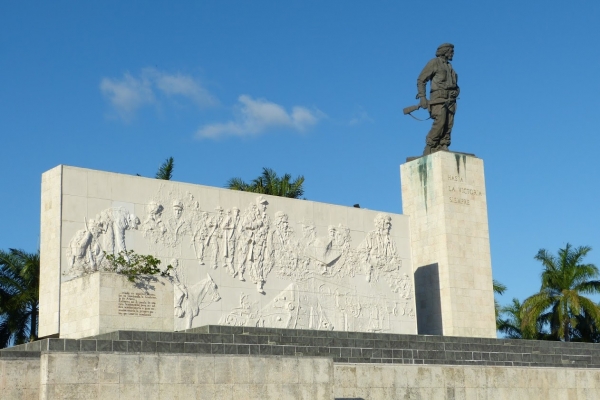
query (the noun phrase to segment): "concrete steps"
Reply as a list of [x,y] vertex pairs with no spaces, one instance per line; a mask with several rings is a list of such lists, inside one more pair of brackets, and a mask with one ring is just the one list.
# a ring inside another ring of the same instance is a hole
[[117,331],[82,339],[45,339],[0,351],[0,357],[29,357],[42,352],[94,352],[153,353],[186,353],[220,355],[291,356],[315,356],[332,358],[335,363],[380,363],[515,366],[600,368],[600,347],[596,344],[517,340],[370,333],[222,326],[209,325],[178,332]]

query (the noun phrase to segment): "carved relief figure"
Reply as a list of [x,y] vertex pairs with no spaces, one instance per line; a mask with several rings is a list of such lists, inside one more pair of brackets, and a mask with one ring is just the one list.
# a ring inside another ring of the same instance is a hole
[[194,232],[192,239],[192,244],[194,248],[197,259],[200,265],[204,265],[204,260],[206,245],[206,239],[207,239],[209,230],[208,225],[209,217],[207,212],[202,212],[199,217],[194,220],[193,227]]
[[85,220],[84,218],[85,229],[77,231],[70,241],[67,251],[67,256],[69,268],[68,274],[73,274],[80,275],[96,271],[102,268],[104,260],[104,251],[108,254],[116,255],[120,252],[126,252],[125,235],[126,230],[137,229],[140,224],[140,220],[133,214],[122,207],[116,207],[104,210],[97,215],[95,219]]
[[351,242],[350,229],[340,224],[335,229],[335,244],[341,255],[337,262],[334,264],[331,272],[332,276],[338,276],[343,277],[348,276],[352,277],[355,275],[356,261],[355,253],[351,247]]
[[103,250],[108,254],[116,255],[121,252],[126,252],[127,250],[125,242],[125,231],[138,229],[140,222],[139,218],[122,207],[117,207],[103,210],[96,219],[105,227],[106,231],[103,242]]
[[354,252],[351,246],[350,230],[341,224],[336,227],[329,224],[326,237],[316,237],[316,227],[309,225],[303,225],[304,247],[303,253],[313,262],[321,275],[342,277],[347,276],[354,276],[355,260]]
[[220,300],[221,298],[218,292],[218,287],[210,275],[207,273],[207,278],[193,285],[188,286],[183,270],[178,264],[178,260],[171,260],[174,267],[174,275],[173,279],[174,289],[174,315],[179,318],[185,318],[186,326],[188,329],[192,327],[193,319],[199,315],[200,311],[209,305]]
[[236,276],[236,272],[234,266],[236,248],[236,244],[238,239],[240,226],[240,210],[236,207],[231,208],[233,209],[228,210],[222,223],[223,239],[223,244],[222,249],[225,266],[228,272],[234,277]]
[[240,250],[240,256],[238,272],[240,280],[245,280],[243,275],[247,267],[251,279],[257,286],[258,292],[264,293],[263,287],[266,277],[270,271],[264,263],[265,251],[270,222],[266,212],[267,200],[260,196],[256,200],[256,204],[250,205],[243,218],[241,226],[242,230]]
[[270,232],[268,244],[268,257],[269,269],[276,267],[279,276],[285,276],[297,280],[306,278],[307,269],[305,264],[300,260],[300,246],[295,239],[293,229],[289,226],[288,215],[280,211],[275,213],[275,218],[272,231]]
[[182,217],[184,212],[184,206],[182,202],[178,200],[174,200],[172,204],[172,215],[167,221],[166,227],[167,229],[165,241],[167,245],[171,247],[175,247],[181,244],[181,240],[183,235],[187,232],[188,228],[185,218]]
[[368,233],[364,241],[359,247],[362,253],[368,283],[373,279],[376,283],[381,272],[390,272],[398,270],[401,264],[397,257],[396,246],[390,235],[391,223],[391,218],[387,215],[380,213],[375,218],[374,223],[376,228]]
[[160,204],[152,200],[147,207],[147,212],[148,214],[142,225],[142,229],[144,233],[144,237],[149,238],[153,243],[157,243],[162,239],[164,235],[167,231],[166,227],[162,220],[162,214],[164,207]]
[[182,318],[185,313],[183,306],[183,301],[188,299],[187,290],[187,283],[185,277],[177,259],[172,259],[170,264],[173,268],[173,272],[172,279],[174,290],[174,316],[178,318]]
[[320,273],[323,275],[328,275],[328,268],[332,266],[340,257],[342,255],[338,247],[336,237],[337,232],[332,224],[327,227],[327,236],[322,238],[317,238],[313,243],[313,250],[314,258],[321,269]]
[[219,245],[223,237],[222,226],[221,226],[225,217],[223,212],[224,210],[220,207],[216,208],[217,213],[211,218],[207,218],[207,235],[205,239],[204,249],[210,249],[212,267],[215,269],[218,268],[219,262]]
[[91,219],[85,222],[86,229],[78,230],[70,242],[67,251],[67,255],[71,271],[90,272],[96,271],[100,265],[104,256],[99,241],[99,237],[105,230],[104,223]]

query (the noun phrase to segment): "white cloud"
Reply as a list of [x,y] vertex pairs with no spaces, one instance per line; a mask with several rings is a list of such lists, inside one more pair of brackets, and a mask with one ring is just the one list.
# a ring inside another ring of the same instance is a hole
[[241,136],[257,135],[269,130],[277,128],[284,128],[293,129],[297,131],[303,131],[315,124],[326,115],[317,110],[312,111],[304,107],[298,106],[293,107],[291,113],[288,113],[282,106],[264,99],[253,99],[247,95],[241,95],[238,99],[239,103],[238,108],[238,116],[235,120],[224,123],[217,123],[206,125],[198,130],[196,136],[200,138],[213,138],[230,135]]
[[123,119],[127,121],[132,119],[139,108],[149,105],[159,104],[162,98],[170,98],[174,96],[179,96],[194,102],[200,107],[206,107],[215,105],[219,102],[193,77],[179,73],[171,74],[151,68],[144,68],[138,77],[134,77],[129,73],[125,73],[122,79],[110,78],[103,78],[100,84],[100,89],[103,95],[108,99],[115,110]]
[[100,88],[101,92],[108,98],[112,105],[122,118],[126,120],[130,120],[139,108],[147,104],[152,104],[155,100],[151,85],[148,80],[134,78],[127,72],[121,80],[108,78],[101,79]]
[[168,96],[179,95],[192,100],[202,107],[215,105],[218,103],[216,99],[191,76],[180,74],[180,73],[172,75],[157,71],[153,69],[149,69],[144,71],[154,78],[154,83],[158,89]]

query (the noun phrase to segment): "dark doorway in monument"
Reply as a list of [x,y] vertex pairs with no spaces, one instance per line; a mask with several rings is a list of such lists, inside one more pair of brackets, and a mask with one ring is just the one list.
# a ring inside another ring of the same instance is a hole
[[429,335],[443,335],[440,291],[439,272],[438,263],[417,267],[414,275],[415,287],[415,296],[417,312],[417,326],[418,334]]

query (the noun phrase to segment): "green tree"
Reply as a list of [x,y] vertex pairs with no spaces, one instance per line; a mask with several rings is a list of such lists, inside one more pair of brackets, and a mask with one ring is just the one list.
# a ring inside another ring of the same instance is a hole
[[174,163],[174,158],[172,157],[168,157],[161,165],[155,176],[156,179],[169,180],[171,180],[173,175]]
[[[521,329],[522,320],[521,319],[521,304],[519,300],[513,297],[511,304],[501,307],[499,315],[497,319],[497,328],[500,333],[504,334],[505,337],[513,339],[524,339]],[[504,319],[501,317],[507,317]]]
[[11,249],[7,252],[0,249],[0,349],[13,344],[20,344],[37,339],[38,331],[39,282],[40,264],[39,251],[35,253],[28,253],[22,250]]
[[[506,290],[507,289],[505,285],[494,279],[493,280],[493,290],[495,295],[502,295]],[[494,299],[495,312],[496,320],[496,325],[498,331],[501,322],[500,317],[500,312],[501,308],[495,296]]]
[[583,342],[587,342],[600,343],[600,330],[598,325],[594,321],[592,317],[584,311],[580,315],[575,317],[577,323],[574,329],[572,329],[572,341]]
[[515,339],[527,339],[546,340],[551,339],[550,335],[544,331],[545,319],[548,315],[546,314],[541,315],[536,322],[536,323],[532,330],[530,327],[523,327],[523,322],[521,317],[522,309],[522,304],[518,299],[514,298],[510,304],[500,308],[499,318],[497,319],[498,331],[508,338]]
[[304,176],[298,176],[294,181],[289,173],[279,177],[271,168],[263,168],[263,172],[260,176],[248,183],[239,178],[233,178],[228,181],[225,187],[230,189],[271,195],[292,198],[300,198],[304,193],[303,185],[304,181]]
[[109,265],[104,271],[115,272],[126,276],[129,281],[134,283],[145,276],[158,275],[165,277],[171,276],[170,271],[174,268],[169,264],[164,270],[160,268],[161,261],[153,256],[151,255],[141,255],[137,254],[132,250],[118,252],[118,255],[104,253]]
[[574,331],[581,323],[579,318],[584,314],[597,326],[600,322],[600,308],[591,300],[581,294],[593,294],[600,293],[600,283],[597,279],[600,275],[598,268],[592,264],[584,264],[582,261],[591,250],[588,246],[574,248],[568,243],[564,249],[559,249],[557,256],[551,255],[546,249],[541,249],[534,258],[543,264],[540,291],[525,300],[521,308],[522,329],[534,330],[540,319],[549,326],[550,336],[560,340],[571,341]]

